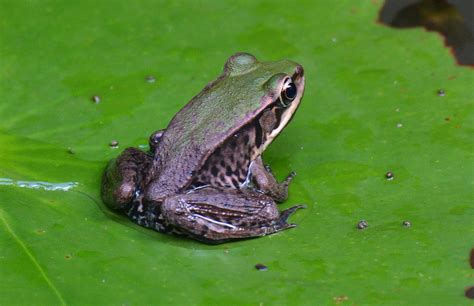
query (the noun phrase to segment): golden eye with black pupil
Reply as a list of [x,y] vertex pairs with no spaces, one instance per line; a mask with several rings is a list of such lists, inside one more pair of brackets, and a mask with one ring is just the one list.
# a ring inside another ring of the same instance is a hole
[[297,94],[297,89],[294,83],[291,78],[289,78],[285,80],[280,98],[281,106],[286,107],[296,98]]

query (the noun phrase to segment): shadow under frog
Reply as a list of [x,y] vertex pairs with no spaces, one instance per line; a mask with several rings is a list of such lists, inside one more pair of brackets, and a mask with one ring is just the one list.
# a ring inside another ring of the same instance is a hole
[[253,55],[238,52],[227,60],[222,74],[216,80],[211,82],[173,117],[166,130],[158,130],[150,136],[150,153],[134,148],[127,148],[115,159],[110,162],[103,176],[101,196],[107,206],[126,215],[137,224],[162,232],[184,235],[208,243],[219,243],[231,240],[262,236],[278,232],[296,226],[287,222],[290,215],[303,206],[299,205],[280,212],[275,203],[287,200],[288,186],[293,177],[293,172],[282,183],[278,183],[268,167],[264,166],[261,155],[266,148],[290,121],[301,101],[304,90],[304,75],[302,66],[290,61],[259,62]]

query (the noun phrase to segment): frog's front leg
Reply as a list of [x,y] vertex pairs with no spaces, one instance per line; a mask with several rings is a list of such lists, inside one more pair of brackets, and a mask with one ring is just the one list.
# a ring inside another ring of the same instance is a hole
[[287,220],[292,213],[303,206],[295,206],[280,213],[275,203],[269,196],[250,190],[222,189],[207,187],[182,194],[178,194],[165,200],[161,208],[165,225],[174,227],[177,231],[204,242],[213,243],[220,243],[230,240],[248,238],[267,235],[291,228],[296,225],[287,223]]
[[283,182],[279,183],[268,168],[264,165],[261,156],[260,156],[252,162],[251,171],[252,180],[256,188],[261,191],[268,195],[273,199],[278,202],[282,202],[286,200],[288,196],[288,188],[290,183],[295,175],[294,171],[290,173]]
[[101,196],[105,204],[111,208],[119,211],[134,200],[141,189],[142,191],[146,183],[147,174],[152,164],[153,160],[152,156],[136,148],[127,148],[115,159],[110,161],[104,174],[102,180]]

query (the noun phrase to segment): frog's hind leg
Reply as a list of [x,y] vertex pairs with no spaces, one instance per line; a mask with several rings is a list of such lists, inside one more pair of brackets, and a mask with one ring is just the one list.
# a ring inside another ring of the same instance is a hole
[[150,169],[153,160],[152,156],[136,148],[127,148],[115,159],[110,161],[104,173],[102,180],[101,196],[105,204],[112,209],[119,210],[123,208],[134,200],[138,195],[144,186],[147,175],[148,169]]
[[264,165],[261,157],[260,156],[253,161],[250,169],[252,177],[252,181],[256,188],[269,196],[273,199],[278,202],[282,202],[286,200],[288,196],[288,188],[293,178],[296,174],[293,172],[290,173],[283,182],[279,183],[273,175],[269,167]]
[[179,194],[165,200],[162,206],[162,216],[165,224],[174,227],[176,231],[180,232],[198,240],[209,243],[220,243],[230,240],[263,236],[278,232],[296,226],[287,222],[289,216],[302,206],[293,207],[280,213],[274,201],[269,197],[260,193],[249,191],[243,191],[232,189],[221,189],[208,187],[195,190],[186,194]]

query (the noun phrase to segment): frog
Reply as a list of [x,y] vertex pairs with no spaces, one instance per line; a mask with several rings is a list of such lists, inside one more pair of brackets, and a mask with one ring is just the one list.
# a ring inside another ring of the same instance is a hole
[[297,226],[287,221],[293,213],[306,206],[298,204],[280,212],[277,206],[288,198],[289,185],[296,173],[292,172],[280,183],[267,165],[263,162],[262,153],[282,131],[292,119],[302,100],[305,82],[303,66],[290,60],[260,61],[250,53],[238,52],[227,59],[222,72],[216,79],[210,82],[179,111],[174,116],[166,128],[153,132],[149,138],[149,152],[132,147],[127,148],[116,158],[110,161],[104,172],[101,185],[101,196],[104,203],[111,209],[125,215],[136,224],[159,232],[176,234],[212,244],[269,235]]

